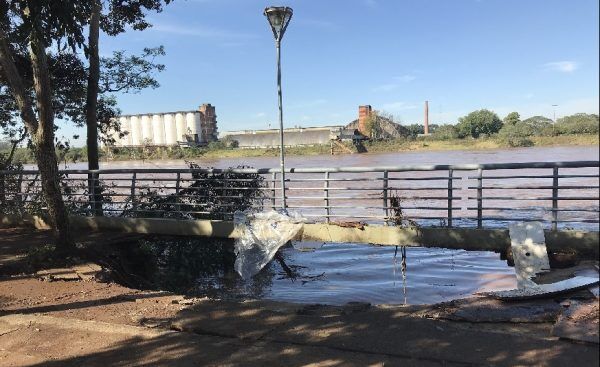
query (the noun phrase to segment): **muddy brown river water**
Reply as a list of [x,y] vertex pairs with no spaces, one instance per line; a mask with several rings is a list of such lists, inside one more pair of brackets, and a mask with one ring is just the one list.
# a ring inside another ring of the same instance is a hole
[[[273,264],[267,270],[270,274],[266,282],[264,276],[258,285],[255,281],[241,283],[218,275],[198,279],[194,294],[208,294],[218,297],[256,297],[295,302],[341,304],[351,301],[362,301],[374,303],[417,304],[439,302],[469,296],[476,292],[515,288],[514,268],[508,267],[497,253],[427,248],[408,248],[406,273],[402,274],[399,257],[394,259],[395,248],[348,244],[326,244],[315,252],[300,252],[291,248],[283,249],[284,255],[289,265],[298,270],[302,277],[293,282],[284,276],[279,264]],[[286,162],[286,167],[333,167],[354,166],[365,167],[422,164],[453,164],[599,160],[598,146],[584,147],[554,147],[509,149],[477,151],[423,151],[375,154],[304,156],[289,156]],[[195,161],[203,167],[227,168],[242,165],[263,168],[278,167],[278,158],[273,157],[248,158],[200,159]],[[186,163],[181,160],[167,161],[149,161],[101,162],[101,168],[186,168]],[[84,169],[86,164],[73,164],[67,168]],[[590,218],[598,219],[598,213],[593,213]],[[596,207],[599,203],[585,203]],[[597,169],[590,172],[597,174]]]

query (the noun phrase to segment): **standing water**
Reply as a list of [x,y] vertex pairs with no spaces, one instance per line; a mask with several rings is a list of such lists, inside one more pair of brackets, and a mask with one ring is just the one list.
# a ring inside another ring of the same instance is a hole
[[[299,303],[316,303],[338,305],[354,301],[376,304],[429,304],[467,297],[477,292],[511,289],[516,287],[514,268],[508,267],[498,254],[493,252],[456,250],[435,248],[410,247],[406,249],[406,272],[402,271],[399,249],[395,258],[395,247],[348,244],[327,244],[314,252],[302,252],[290,247],[281,250],[286,263],[296,275],[295,280],[291,280],[276,261],[249,282],[231,282],[219,277],[199,277],[193,292],[198,295],[207,295],[219,298],[258,298]],[[264,277],[269,277],[266,283]]]

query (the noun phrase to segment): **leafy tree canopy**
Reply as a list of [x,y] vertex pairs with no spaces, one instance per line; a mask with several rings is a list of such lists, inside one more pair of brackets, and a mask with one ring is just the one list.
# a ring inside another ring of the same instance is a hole
[[521,121],[520,118],[520,116],[518,112],[511,112],[505,117],[503,121],[504,125],[514,125],[519,122]]
[[459,118],[459,122],[456,126],[459,137],[466,137],[470,136],[477,139],[481,134],[491,135],[497,133],[502,127],[502,122],[498,116],[492,111],[485,109],[481,109],[470,113],[466,116]]

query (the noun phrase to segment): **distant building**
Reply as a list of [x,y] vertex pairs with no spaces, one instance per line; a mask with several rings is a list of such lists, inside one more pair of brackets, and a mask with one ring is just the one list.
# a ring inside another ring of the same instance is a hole
[[[345,126],[339,125],[316,127],[297,127],[284,129],[284,146],[300,146],[329,144],[331,140],[344,140],[359,141],[370,138],[367,131],[367,123],[370,117],[374,117],[376,122],[376,133],[374,137],[378,139],[386,139],[395,138],[408,135],[408,130],[403,126],[395,123],[387,118],[374,114],[370,105],[359,106],[359,111],[358,118]],[[278,129],[266,129],[264,130],[244,130],[223,132],[219,134],[219,139],[228,139],[237,142],[237,146],[241,148],[275,148],[280,146],[280,134]]]
[[[406,127],[396,123],[385,117],[377,115],[370,105],[359,106],[359,118],[346,125],[345,129],[352,130],[356,129],[362,134],[370,138],[381,139],[394,139],[409,135],[409,131]],[[370,118],[376,119],[372,127],[373,131],[369,131],[368,124]]]
[[[343,127],[341,126],[326,126],[322,127],[290,128],[284,130],[284,146],[300,146],[329,144],[331,139],[335,139]],[[252,130],[230,131],[219,134],[219,139],[227,138],[237,142],[238,147],[243,148],[274,148],[280,146],[280,136],[279,129],[269,129],[267,130]]]
[[127,134],[121,139],[116,132],[112,135],[115,142],[113,146],[118,147],[161,146],[193,146],[204,145],[217,139],[217,124],[215,107],[210,104],[202,104],[198,110],[147,114],[125,115],[118,117],[122,131]]

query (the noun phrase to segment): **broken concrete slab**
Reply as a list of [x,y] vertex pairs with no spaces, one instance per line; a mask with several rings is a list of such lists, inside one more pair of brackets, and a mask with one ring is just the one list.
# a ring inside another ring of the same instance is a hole
[[81,279],[75,270],[71,268],[57,268],[53,269],[41,270],[36,272],[36,276],[45,281],[77,281],[81,280]]
[[419,316],[437,319],[442,319],[458,321],[494,323],[503,322],[526,323],[535,323],[554,322],[562,310],[561,306],[552,300],[542,300],[514,303],[506,303],[496,299],[482,298],[468,298],[440,304],[415,314]]
[[597,300],[590,302],[569,301],[569,305],[559,317],[552,330],[552,335],[565,339],[599,344],[600,337],[599,334],[599,306]]
[[87,281],[95,279],[96,275],[103,270],[102,267],[94,263],[85,263],[87,264],[76,265],[72,267],[73,271],[83,280]]
[[593,277],[577,276],[575,277],[554,283],[537,285],[535,287],[522,289],[517,289],[502,291],[480,293],[481,295],[485,295],[507,301],[518,301],[528,299],[550,297],[559,294],[566,293],[582,289],[584,289],[599,283],[598,277]]

